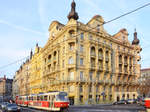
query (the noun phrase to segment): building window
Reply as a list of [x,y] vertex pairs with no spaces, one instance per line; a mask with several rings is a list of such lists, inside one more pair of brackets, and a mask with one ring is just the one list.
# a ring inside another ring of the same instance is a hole
[[120,46],[118,46],[118,50],[120,50]]
[[81,33],[80,37],[82,41],[84,38],[84,33]]
[[97,32],[100,32],[100,25],[97,25]]
[[93,92],[92,91],[92,85],[90,85],[89,88],[89,93]]
[[74,72],[70,72],[70,80],[74,80]]
[[71,57],[73,56],[69,57],[69,64],[73,64],[73,57]]
[[97,37],[97,41],[100,42],[100,38]]
[[89,72],[89,77],[91,81],[92,79],[93,72]]
[[83,52],[83,45],[80,45],[80,52]]
[[83,65],[83,58],[80,58],[80,65]]
[[80,90],[81,94],[83,92],[83,88],[81,84],[80,86]]
[[80,71],[80,80],[83,80],[83,71]]
[[92,40],[92,36],[93,35],[89,34],[89,40]]
[[73,85],[69,87],[69,92],[74,92],[74,88],[75,89]]
[[62,75],[62,79],[64,80],[64,72]]
[[99,86],[96,86],[96,91],[98,94],[99,90]]
[[65,63],[64,59],[62,63],[62,68],[66,67],[65,66],[64,62]]
[[69,43],[69,50],[74,50],[75,43]]

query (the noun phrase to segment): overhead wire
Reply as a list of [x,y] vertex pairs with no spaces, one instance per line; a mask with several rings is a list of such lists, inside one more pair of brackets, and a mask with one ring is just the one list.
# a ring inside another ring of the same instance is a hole
[[[121,15],[110,20],[106,22],[103,22],[105,23],[98,25],[101,26],[107,24],[121,18],[132,13],[137,11],[141,9],[150,5],[150,3],[148,3],[144,5],[133,10]],[[27,57],[25,57],[22,59],[20,59],[11,63],[0,67],[0,69],[2,69],[9,66],[19,62],[20,61],[21,61],[26,58],[29,57],[28,55]],[[90,31],[97,28],[97,26],[92,28],[90,27],[91,28],[87,31]],[[79,34],[72,36],[74,37],[76,37],[82,34],[80,33]],[[58,43],[56,44],[61,44],[59,43]],[[97,18],[96,20],[98,21]],[[64,41],[63,40],[63,42],[64,42]]]
[[15,64],[28,58],[30,57],[28,56],[26,57],[25,57],[15,61],[5,65],[1,66],[0,69],[2,69],[14,64]]

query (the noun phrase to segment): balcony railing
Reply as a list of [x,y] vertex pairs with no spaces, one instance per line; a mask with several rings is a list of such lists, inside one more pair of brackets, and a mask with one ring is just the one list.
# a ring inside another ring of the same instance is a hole
[[96,57],[96,54],[94,53],[90,53],[91,57]]
[[53,57],[53,61],[56,61],[56,57],[57,56]]
[[98,59],[103,60],[103,56],[102,55],[98,55]]
[[105,61],[108,62],[109,61],[109,57],[105,57]]
[[122,64],[122,60],[119,60],[119,64]]
[[124,65],[127,66],[128,65],[127,61],[124,61]]
[[50,62],[51,64],[51,59],[47,60],[48,65]]

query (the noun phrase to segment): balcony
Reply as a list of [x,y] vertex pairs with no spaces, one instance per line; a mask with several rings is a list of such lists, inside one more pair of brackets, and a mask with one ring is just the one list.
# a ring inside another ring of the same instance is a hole
[[110,68],[107,66],[105,66],[105,71],[108,72],[110,71]]
[[124,70],[124,74],[128,74],[128,70]]
[[68,69],[75,68],[76,66],[76,64],[69,64],[67,65]]
[[122,70],[119,70],[119,74],[122,74],[123,73]]
[[103,66],[102,65],[98,65],[97,68],[99,71],[103,71]]
[[103,56],[101,55],[99,55],[98,58],[99,60],[103,60]]
[[123,84],[122,81],[118,80],[120,81],[116,81],[116,85],[122,85]]
[[95,64],[91,64],[90,67],[92,70],[95,70],[96,67]]
[[96,54],[95,53],[91,53],[90,55],[92,58],[96,58]]
[[88,81],[84,78],[77,78],[76,80],[79,82],[86,82]]
[[115,81],[113,80],[109,80],[109,84],[114,85],[115,83]]
[[53,61],[56,62],[56,57],[57,56],[53,57]]
[[124,61],[124,66],[128,66],[128,65],[127,61]]
[[48,61],[47,59],[47,64],[51,63],[51,59],[49,59]]
[[122,65],[122,60],[119,60],[119,65]]
[[104,84],[106,85],[109,84],[109,80],[104,80]]
[[105,61],[108,62],[109,61],[109,57],[105,57]]
[[101,84],[105,81],[97,79],[96,79],[96,83],[101,83]]

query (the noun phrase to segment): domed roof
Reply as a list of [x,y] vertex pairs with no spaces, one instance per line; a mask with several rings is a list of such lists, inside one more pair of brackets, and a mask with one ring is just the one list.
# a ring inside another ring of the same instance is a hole
[[139,40],[137,37],[137,33],[135,28],[134,36],[134,40],[132,41],[132,45],[138,45],[140,41]]
[[75,20],[78,20],[79,17],[77,12],[75,11],[76,3],[73,1],[75,0],[73,0],[71,4],[71,10],[68,16],[69,21],[71,18]]

